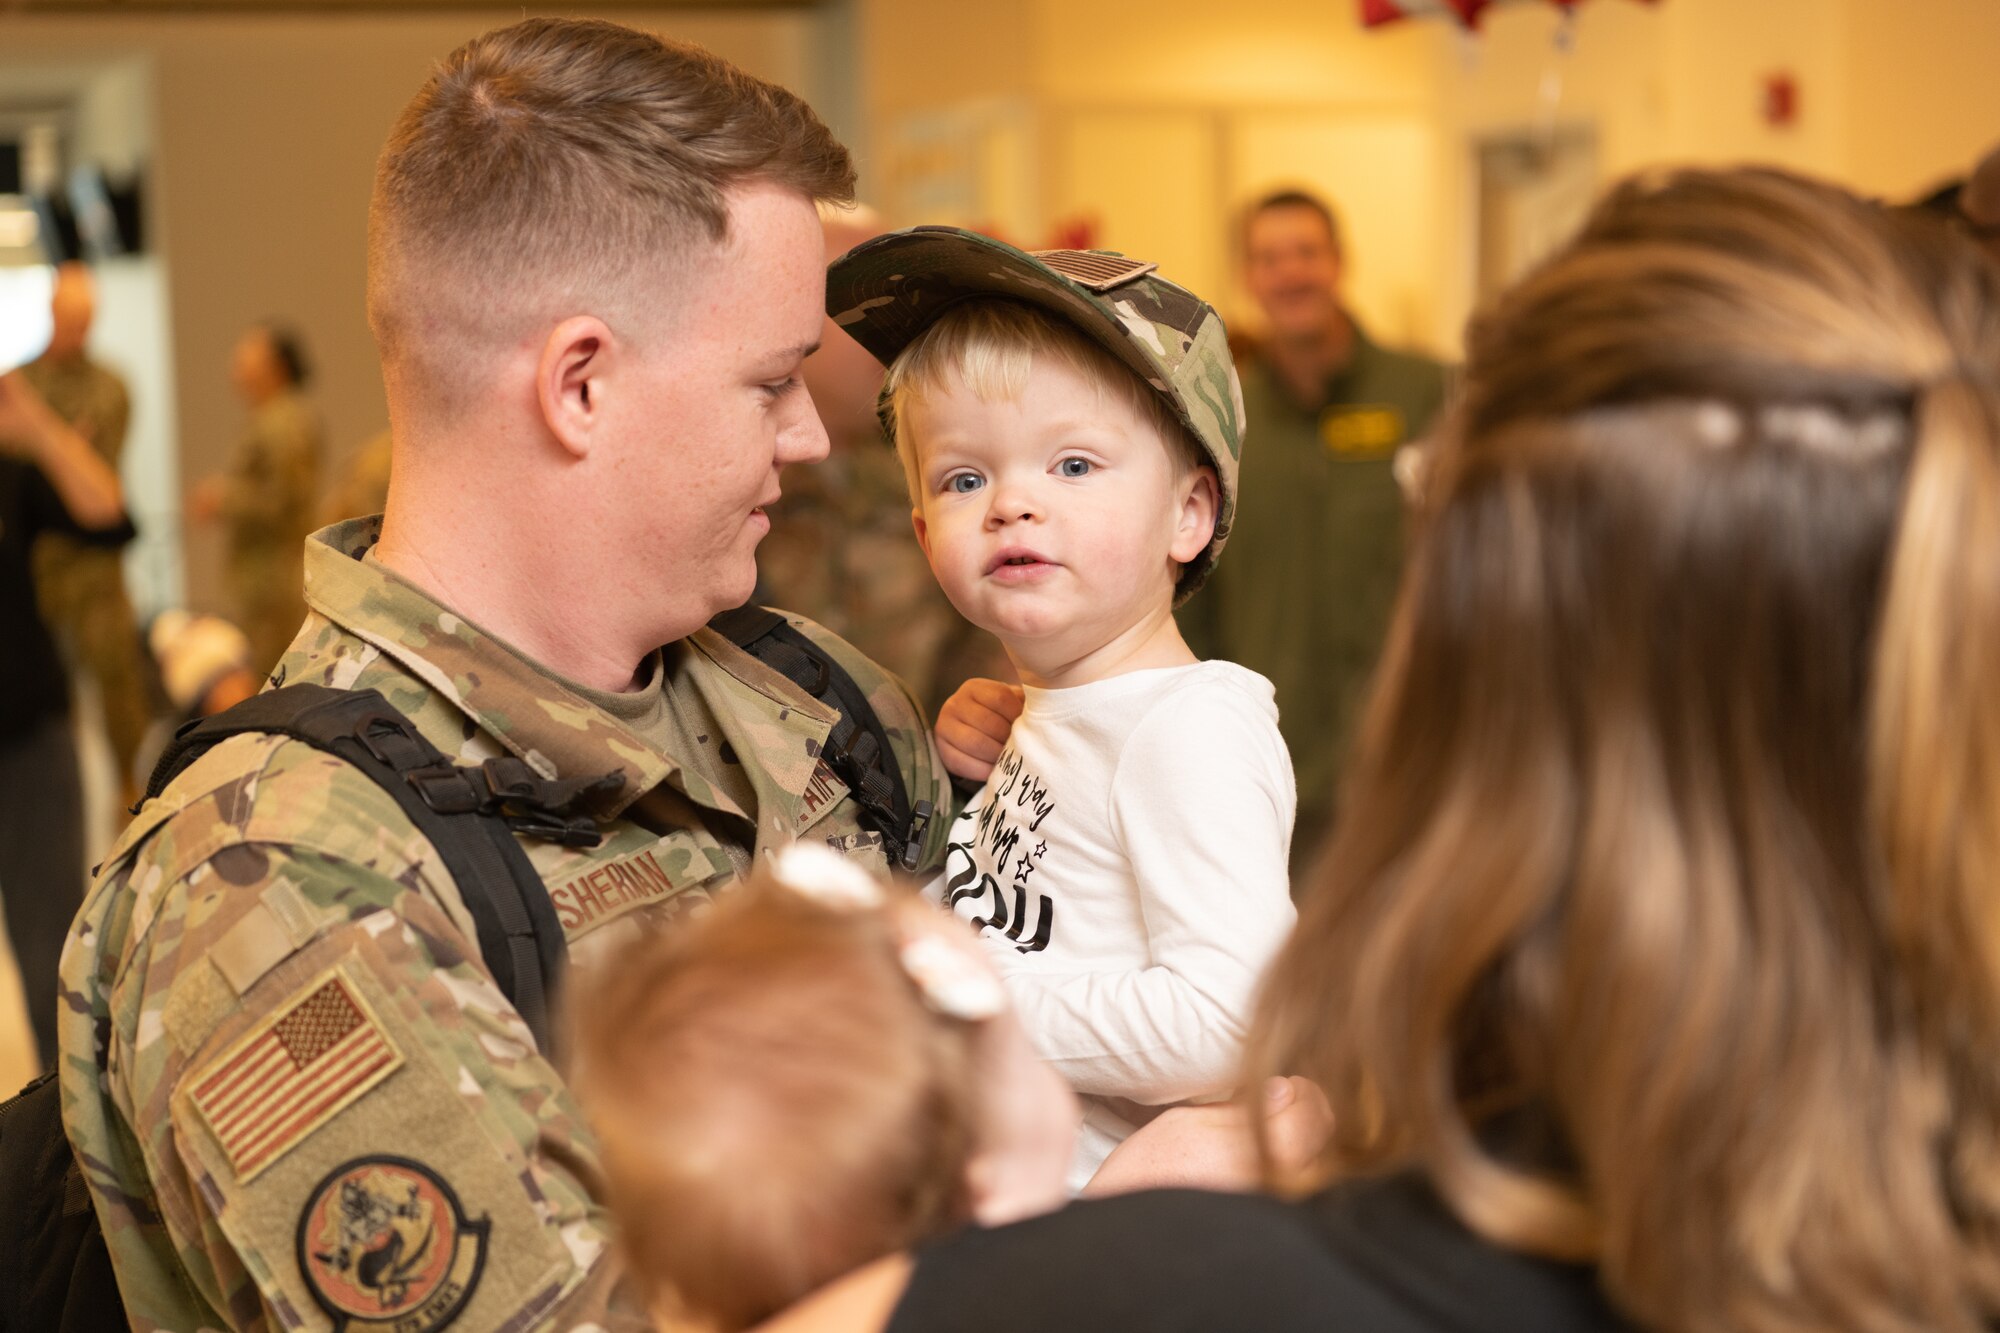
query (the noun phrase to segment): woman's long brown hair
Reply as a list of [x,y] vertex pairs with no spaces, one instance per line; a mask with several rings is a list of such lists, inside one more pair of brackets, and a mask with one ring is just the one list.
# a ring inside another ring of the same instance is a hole
[[1643,178],[1616,190],[1573,243],[1474,323],[1463,399],[1445,435],[1332,844],[1304,896],[1298,930],[1269,980],[1250,1068],[1314,1076],[1332,1097],[1337,1127],[1314,1179],[1418,1167],[1467,1225],[1506,1248],[1595,1263],[1613,1301],[1655,1330],[1973,1330],[2000,1313],[2000,387],[2000,274],[1957,238],[1822,185],[1768,171]]

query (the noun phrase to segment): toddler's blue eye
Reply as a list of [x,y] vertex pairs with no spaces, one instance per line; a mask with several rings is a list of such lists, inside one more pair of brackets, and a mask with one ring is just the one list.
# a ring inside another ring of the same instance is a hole
[[945,484],[949,491],[962,494],[971,492],[979,488],[983,484],[982,479],[975,474],[965,473],[959,473],[948,478]]
[[1061,460],[1058,465],[1058,472],[1061,477],[1074,479],[1086,476],[1095,468],[1089,460],[1073,457]]

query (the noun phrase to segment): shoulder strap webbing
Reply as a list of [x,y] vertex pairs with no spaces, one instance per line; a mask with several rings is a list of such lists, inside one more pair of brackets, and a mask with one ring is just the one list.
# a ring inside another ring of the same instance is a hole
[[850,790],[867,823],[883,836],[889,864],[914,872],[921,857],[924,832],[935,812],[929,800],[912,803],[882,722],[857,682],[836,660],[774,610],[751,605],[718,615],[709,626],[834,710],[838,716],[821,755]]
[[215,716],[184,725],[161,757],[148,785],[148,798],[159,795],[175,776],[224,739],[244,733],[282,734],[339,757],[370,777],[391,796],[443,859],[475,924],[481,956],[545,1054],[551,1054],[550,1003],[566,960],[565,936],[543,883],[513,833],[593,846],[600,838],[593,821],[570,810],[578,796],[599,791],[622,776],[563,782],[548,781],[512,756],[492,759],[475,769],[456,766],[375,690],[350,691],[299,683],[264,692]]

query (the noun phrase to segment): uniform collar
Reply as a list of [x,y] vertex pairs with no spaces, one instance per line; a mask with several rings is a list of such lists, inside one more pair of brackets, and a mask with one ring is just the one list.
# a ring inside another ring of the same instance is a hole
[[1327,374],[1316,402],[1301,403],[1288,388],[1267,355],[1256,351],[1245,358],[1238,371],[1245,379],[1260,378],[1270,392],[1299,411],[1314,416],[1326,407],[1347,401],[1352,395],[1354,385],[1381,352],[1380,346],[1369,335],[1353,311],[1342,308],[1351,329],[1346,363]]
[[1346,400],[1352,396],[1355,384],[1365,375],[1380,349],[1351,310],[1343,310],[1349,324],[1350,334],[1347,360],[1326,377],[1318,406],[1322,407]]
[[[305,552],[305,600],[312,609],[388,656],[546,778],[579,777],[618,771],[627,779],[621,790],[605,800],[596,813],[612,818],[664,782],[700,806],[748,819],[748,814],[690,767],[582,696],[532,668],[519,652],[383,565],[363,558],[379,538],[381,518],[377,516],[335,524],[309,537]],[[747,764],[761,803],[759,823],[783,824],[788,834],[807,823],[804,800],[815,779],[816,757],[834,718],[825,706],[706,627],[687,640],[691,649],[665,664],[698,691],[738,754],[757,757]]]

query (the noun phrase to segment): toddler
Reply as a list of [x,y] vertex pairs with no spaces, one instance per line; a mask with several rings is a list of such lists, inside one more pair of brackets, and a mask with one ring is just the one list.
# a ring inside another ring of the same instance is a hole
[[828,306],[836,322],[888,366],[883,409],[910,483],[916,532],[942,588],[963,615],[1001,640],[1025,688],[1024,710],[991,777],[954,824],[945,872],[927,892],[982,931],[1033,1044],[1086,1099],[1082,1140],[1069,1183],[1079,1188],[1114,1145],[1163,1105],[1225,1096],[1233,1085],[1257,980],[1294,921],[1286,870],[1296,791],[1268,680],[1231,663],[1196,661],[1172,616],[1220,555],[1230,525],[1242,439],[1242,404],[1220,317],[1144,262],[1100,252],[1026,252],[957,228],[919,228],[867,242],[831,267]]

